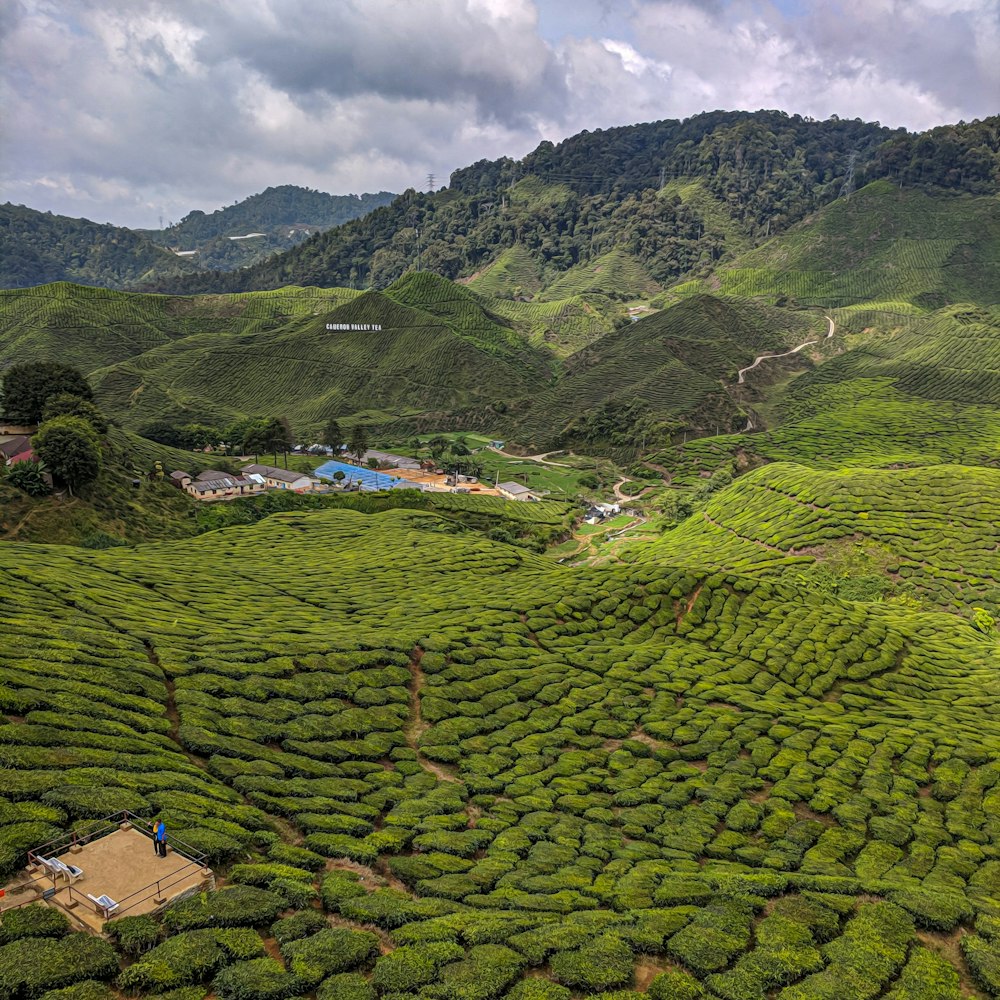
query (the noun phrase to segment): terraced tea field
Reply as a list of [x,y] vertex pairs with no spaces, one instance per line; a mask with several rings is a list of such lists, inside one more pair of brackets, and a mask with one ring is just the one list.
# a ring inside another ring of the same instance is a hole
[[[505,545],[455,533],[433,514],[399,510],[373,515],[344,510],[283,515],[190,540],[100,552],[13,544],[0,547],[0,610],[8,638],[0,655],[0,865],[11,874],[29,846],[118,809],[164,814],[172,834],[205,850],[230,884],[219,892],[170,907],[161,921],[121,922],[111,942],[88,942],[39,916],[2,915],[0,996],[11,1000],[90,980],[113,981],[129,996],[184,989],[183,1000],[293,997],[560,1000],[579,995],[723,998],[951,1000],[1000,992],[1000,683],[994,641],[954,615],[848,602],[730,568],[714,573],[659,564],[569,569]],[[800,494],[819,537],[830,520],[788,469],[751,482],[796,510]],[[845,525],[857,519],[846,486],[827,503]],[[768,544],[784,544],[780,526],[758,526]],[[887,515],[877,522],[882,537],[904,526]],[[107,995],[95,985],[77,988],[89,1000]],[[751,538],[752,508],[736,524]]]
[[749,473],[710,499],[705,508],[654,545],[636,549],[640,559],[763,575],[809,580],[808,568],[844,560],[854,550],[852,575],[865,572],[889,591],[896,589],[920,599],[930,608],[970,613],[973,607],[1000,607],[1000,469],[944,466],[899,471],[859,470],[824,472],[780,462]]

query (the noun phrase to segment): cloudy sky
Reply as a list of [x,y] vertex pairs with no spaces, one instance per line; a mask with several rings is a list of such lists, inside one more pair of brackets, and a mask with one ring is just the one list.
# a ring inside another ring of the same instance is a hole
[[581,130],[691,115],[704,110],[776,108],[822,119],[832,114],[918,129],[1000,111],[1000,2],[996,0],[1,0],[0,5],[0,200],[121,225],[154,227],[197,208],[210,211],[275,184],[293,183],[338,193],[425,187],[430,172],[442,186],[451,170],[485,157],[522,156],[545,138],[556,141]]

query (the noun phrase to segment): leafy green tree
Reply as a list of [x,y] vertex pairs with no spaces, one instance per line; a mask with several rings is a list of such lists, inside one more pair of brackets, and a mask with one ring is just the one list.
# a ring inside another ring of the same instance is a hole
[[284,463],[287,468],[287,451],[292,447],[293,437],[290,425],[286,418],[272,417],[262,422],[262,434],[261,439],[264,444],[263,450],[272,452],[275,466],[277,462],[277,452],[281,450],[284,454]]
[[32,449],[51,471],[53,476],[64,483],[72,494],[74,490],[93,482],[101,471],[101,455],[100,442],[96,432],[89,422],[77,416],[61,416],[43,423],[32,439]]
[[221,436],[218,429],[205,424],[195,423],[182,424],[178,429],[178,434],[180,442],[180,447],[193,450],[201,450],[207,446],[217,444]]
[[342,470],[338,470],[334,472],[333,478],[339,485],[346,478],[345,474]]
[[433,437],[426,443],[431,455],[435,460],[439,460],[444,453],[449,449],[450,443],[447,438],[439,435]]
[[41,422],[46,404],[53,397],[63,394],[67,394],[89,401],[93,400],[93,392],[82,373],[72,366],[54,362],[32,362],[12,366],[6,371],[0,386],[1,406],[6,417],[11,420],[33,424]]
[[77,416],[88,421],[99,435],[107,434],[108,427],[108,421],[102,412],[90,400],[68,393],[60,393],[49,398],[45,404],[42,417],[45,421],[61,416]]
[[355,424],[352,430],[348,451],[354,456],[360,464],[366,451],[368,450],[369,444],[367,431],[363,424]]
[[332,448],[336,455],[339,451],[344,442],[343,432],[337,419],[331,417],[324,428],[321,436],[320,443]]
[[39,461],[25,460],[17,463],[9,468],[5,477],[5,481],[30,496],[35,497],[46,495],[50,492],[50,487],[44,476],[44,467]]

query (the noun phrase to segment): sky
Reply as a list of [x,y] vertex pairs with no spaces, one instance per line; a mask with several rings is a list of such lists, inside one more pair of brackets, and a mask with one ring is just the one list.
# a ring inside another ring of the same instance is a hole
[[727,109],[777,109],[823,119],[833,114],[916,130],[1000,112],[1000,0],[2,0],[0,15],[0,200],[101,222],[153,229],[197,209],[210,212],[274,185],[297,184],[336,194],[428,187],[428,174],[442,187],[451,171],[484,158],[522,157],[544,139],[556,141],[581,131]]

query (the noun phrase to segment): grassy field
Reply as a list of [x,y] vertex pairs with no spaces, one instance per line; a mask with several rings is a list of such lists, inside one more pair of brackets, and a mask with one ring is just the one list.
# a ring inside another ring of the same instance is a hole
[[[453,531],[433,513],[292,512],[193,539],[102,552],[11,544],[0,547],[0,612],[13,638],[0,653],[0,816],[0,866],[12,873],[29,846],[118,809],[164,814],[174,835],[200,847],[228,874],[229,887],[87,948],[50,927],[51,945],[0,945],[0,979],[8,996],[114,977],[124,992],[150,994],[194,985],[222,996],[267,995],[411,995],[458,1000],[552,996],[649,987],[654,995],[802,998],[880,995],[951,999],[995,992],[1000,902],[995,641],[953,615],[853,602],[745,573],[647,565],[569,569],[511,547]],[[2,915],[4,941],[23,933],[12,914]]]

